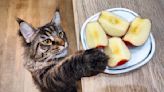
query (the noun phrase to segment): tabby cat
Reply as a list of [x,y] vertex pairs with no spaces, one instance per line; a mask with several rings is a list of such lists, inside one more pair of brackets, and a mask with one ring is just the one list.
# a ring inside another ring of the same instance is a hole
[[42,92],[77,92],[76,87],[76,81],[84,77],[92,76],[104,71],[105,67],[106,67],[108,58],[101,50],[94,48],[93,49],[77,51],[77,52],[69,56],[67,55],[68,47],[68,43],[66,35],[61,26],[60,13],[59,11],[56,11],[54,17],[51,22],[43,26],[36,29],[31,25],[23,20],[19,18],[17,18],[17,22],[19,23],[19,31],[21,36],[24,40],[25,53],[24,55],[26,60],[24,64],[24,65],[30,73],[31,72],[33,79],[35,83],[41,91]]

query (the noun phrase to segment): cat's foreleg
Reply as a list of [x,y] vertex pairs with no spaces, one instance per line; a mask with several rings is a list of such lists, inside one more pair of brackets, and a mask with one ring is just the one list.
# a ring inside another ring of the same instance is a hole
[[[65,58],[64,60],[60,62],[56,65],[51,67],[48,67],[48,69],[44,69],[44,70],[41,74],[39,74],[43,76],[38,77],[43,79],[39,79],[44,83],[39,84],[42,85],[48,89],[51,90],[56,90],[58,92],[62,92],[66,90],[71,90],[71,91],[68,92],[72,92],[72,90],[71,88],[73,88],[77,85],[75,85],[76,80],[78,80],[82,77],[88,76],[92,76],[104,71],[104,68],[105,70],[107,64],[108,58],[103,52],[97,49],[88,49],[90,50],[83,51],[79,51],[73,55],[70,56]],[[42,73],[43,73],[45,74],[42,75]],[[48,72],[43,72],[46,71]]]
[[60,75],[64,81],[69,81],[67,82],[80,79],[82,77],[95,75],[101,72],[103,72],[107,65],[108,58],[103,52],[98,49],[90,49],[85,51],[80,51],[75,54],[70,56],[71,57],[68,57],[63,61],[57,65],[57,69],[55,70],[59,73],[57,74]]

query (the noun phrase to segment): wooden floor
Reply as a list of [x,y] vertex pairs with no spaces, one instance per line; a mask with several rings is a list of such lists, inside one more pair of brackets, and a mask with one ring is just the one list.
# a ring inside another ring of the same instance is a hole
[[[23,48],[21,45],[20,39],[17,34],[18,29],[18,25],[15,20],[15,17],[19,17],[31,23],[36,27],[43,25],[51,20],[53,16],[54,11],[57,5],[56,0],[0,0],[0,92],[38,92],[38,91],[32,81],[30,73],[23,68],[23,57],[22,59]],[[72,4],[71,0],[58,0],[63,3],[59,3],[60,5],[60,10],[61,12],[64,29],[66,32],[70,45],[70,53],[74,52],[76,49],[76,43],[74,31],[74,25]]]

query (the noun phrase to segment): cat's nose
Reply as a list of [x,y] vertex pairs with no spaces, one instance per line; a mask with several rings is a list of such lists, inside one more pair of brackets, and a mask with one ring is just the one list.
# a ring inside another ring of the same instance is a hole
[[59,45],[64,46],[65,44],[64,40],[58,37],[53,38],[55,39],[55,43],[56,41],[58,46]]

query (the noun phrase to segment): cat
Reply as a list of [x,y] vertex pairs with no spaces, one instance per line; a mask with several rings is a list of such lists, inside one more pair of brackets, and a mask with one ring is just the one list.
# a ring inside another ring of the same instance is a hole
[[66,35],[62,28],[61,23],[60,12],[57,10],[52,21],[41,27],[35,28],[30,24],[23,20],[19,18],[17,18],[17,22],[19,23],[19,31],[21,38],[23,38],[24,45],[25,51],[24,55],[25,61],[24,66],[31,74],[35,84],[37,85],[41,92],[77,92],[76,85],[76,81],[81,79],[83,77],[87,77],[91,76],[96,75],[99,73],[103,72],[107,65],[108,57],[108,56],[104,54],[100,49],[94,48],[86,50],[80,50],[71,55],[68,56],[68,48],[69,46]]

